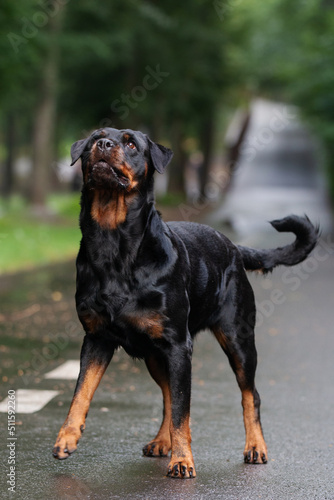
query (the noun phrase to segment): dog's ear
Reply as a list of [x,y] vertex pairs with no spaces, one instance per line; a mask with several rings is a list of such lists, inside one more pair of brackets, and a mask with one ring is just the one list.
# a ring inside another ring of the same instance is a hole
[[156,143],[147,138],[149,146],[150,156],[152,164],[157,171],[162,174],[168,164],[171,160],[173,156],[173,151],[166,147]]
[[72,161],[71,165],[72,167],[81,156],[89,140],[89,138],[85,138],[87,139],[80,140],[74,143],[71,147],[71,157]]

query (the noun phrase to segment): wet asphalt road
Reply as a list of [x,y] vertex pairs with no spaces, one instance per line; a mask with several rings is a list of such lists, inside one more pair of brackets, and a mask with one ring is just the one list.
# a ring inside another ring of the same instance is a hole
[[243,238],[249,238],[261,231],[265,231],[265,221],[281,218],[292,213],[300,215],[307,213],[312,222],[320,222],[324,232],[331,231],[333,220],[328,205],[327,183],[321,167],[323,161],[319,145],[308,128],[302,123],[296,108],[283,104],[255,98],[251,103],[250,110],[251,117],[244,141],[240,149],[240,155],[232,171],[232,180],[224,201],[211,218],[217,225],[223,220],[228,221]]
[[[242,461],[244,435],[239,391],[225,356],[214,339],[204,332],[195,344],[193,364],[192,426],[193,448],[198,477],[192,480],[173,480],[165,477],[168,460],[141,457],[141,447],[155,435],[159,425],[162,407],[159,389],[150,378],[143,363],[133,361],[122,351],[116,355],[93,399],[84,435],[75,454],[65,461],[56,461],[51,454],[54,441],[68,410],[75,382],[47,380],[42,375],[66,360],[78,358],[81,339],[79,330],[71,337],[71,343],[54,358],[21,376],[14,373],[18,362],[28,367],[33,357],[47,347],[50,338],[40,337],[48,332],[58,335],[69,323],[76,320],[71,297],[73,265],[56,266],[50,271],[24,275],[18,300],[20,311],[29,311],[32,302],[40,304],[40,320],[37,313],[20,316],[8,302],[16,295],[14,282],[11,295],[7,293],[6,311],[18,318],[10,332],[1,322],[2,377],[9,374],[1,390],[1,400],[9,389],[31,388],[60,390],[60,394],[35,414],[17,414],[16,493],[6,493],[5,480],[2,487],[3,498],[32,499],[104,499],[113,498],[160,499],[164,498],[181,499],[334,499],[334,439],[333,426],[334,404],[333,371],[334,238],[328,236],[312,258],[293,270],[276,270],[270,277],[250,276],[256,295],[258,310],[257,344],[259,359],[257,386],[262,398],[262,420],[269,451],[268,465],[245,465]],[[6,467],[6,414],[0,415],[5,466],[2,470],[2,481]],[[39,283],[35,296],[31,296],[31,280]]]
[[[0,413],[1,456],[3,460],[0,481],[2,498],[15,498],[19,500],[70,499],[110,499],[245,500],[263,499],[276,500],[321,499],[334,500],[334,365],[333,361],[334,345],[333,325],[334,309],[334,233],[326,231],[319,246],[308,260],[292,269],[277,269],[269,276],[250,275],[258,308],[256,336],[259,362],[256,381],[262,400],[262,421],[269,454],[268,465],[247,465],[243,463],[244,433],[239,390],[226,358],[214,338],[205,332],[196,340],[193,359],[193,381],[191,423],[197,478],[190,480],[175,480],[165,477],[169,458],[156,459],[143,457],[140,449],[158,432],[162,410],[162,399],[158,388],[147,373],[144,363],[132,361],[122,350],[115,355],[93,399],[87,421],[86,429],[76,453],[65,461],[56,461],[52,456],[53,444],[67,413],[75,386],[75,381],[46,379],[44,375],[70,359],[79,359],[82,333],[74,308],[74,262],[67,263],[11,277],[0,277],[0,380],[0,399],[4,400],[9,390],[29,389],[58,391],[57,395],[40,410],[32,414],[16,414],[15,493],[7,491],[8,449],[7,414]],[[259,247],[285,244],[286,237],[267,230],[262,232],[257,223],[246,233],[242,233],[244,243]],[[255,197],[249,202],[253,212],[264,221],[271,217]],[[270,206],[284,216],[272,197]]]

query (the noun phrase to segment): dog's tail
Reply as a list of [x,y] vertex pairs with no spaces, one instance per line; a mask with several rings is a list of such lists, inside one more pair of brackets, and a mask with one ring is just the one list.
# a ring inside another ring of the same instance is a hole
[[295,234],[296,238],[294,242],[286,246],[274,249],[262,250],[258,250],[242,246],[237,246],[240,252],[243,260],[245,269],[251,271],[258,270],[264,273],[270,272],[275,267],[280,265],[291,266],[295,265],[301,262],[305,259],[315,246],[318,240],[320,234],[319,227],[316,227],[312,224],[307,216],[302,217],[291,215],[279,220],[275,220],[270,222],[273,227],[279,232],[291,232]]

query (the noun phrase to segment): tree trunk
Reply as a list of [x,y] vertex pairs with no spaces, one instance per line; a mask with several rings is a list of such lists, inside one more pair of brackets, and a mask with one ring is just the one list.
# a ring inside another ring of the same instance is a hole
[[185,195],[185,176],[184,176],[186,160],[187,160],[186,154],[183,147],[183,143],[184,137],[182,131],[182,126],[181,122],[177,122],[174,126],[173,135],[174,155],[171,163],[169,167],[169,174],[168,191],[171,192],[180,194]]
[[45,54],[45,59],[41,75],[40,88],[40,98],[36,108],[33,132],[33,166],[29,197],[29,201],[36,207],[42,210],[45,209],[46,198],[50,187],[51,167],[55,152],[55,142],[54,138],[55,130],[56,105],[57,97],[58,63],[59,49],[58,51],[57,37],[60,31],[62,10],[64,8],[54,0],[55,7],[59,9],[57,13],[54,17],[50,17],[48,26],[49,34],[49,45]]
[[214,136],[214,113],[213,113],[204,120],[204,125],[201,134],[202,139],[203,163],[199,171],[200,193],[202,198],[206,196],[205,192],[205,188],[208,182],[209,178],[212,156],[212,152]]
[[1,190],[4,197],[8,197],[12,194],[13,190],[14,180],[14,170],[15,148],[15,118],[13,112],[8,112],[6,119],[6,151],[7,153],[4,165],[4,172],[2,186]]

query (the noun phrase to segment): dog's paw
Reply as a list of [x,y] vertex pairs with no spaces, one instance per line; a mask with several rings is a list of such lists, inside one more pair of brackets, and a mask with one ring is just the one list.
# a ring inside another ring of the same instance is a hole
[[172,459],[168,467],[167,476],[172,478],[189,479],[196,477],[196,473],[193,460],[191,459],[187,460],[185,457],[181,459]]
[[60,431],[53,449],[53,456],[58,459],[61,460],[68,458],[70,455],[76,451],[78,442],[85,427],[81,426],[79,430],[74,427],[63,427]]
[[268,459],[267,458],[267,449],[265,445],[263,446],[258,446],[246,447],[244,451],[244,462],[248,464],[266,464]]
[[164,440],[153,440],[145,446],[144,445],[143,451],[143,455],[149,457],[166,457],[171,449],[171,445],[170,441]]

